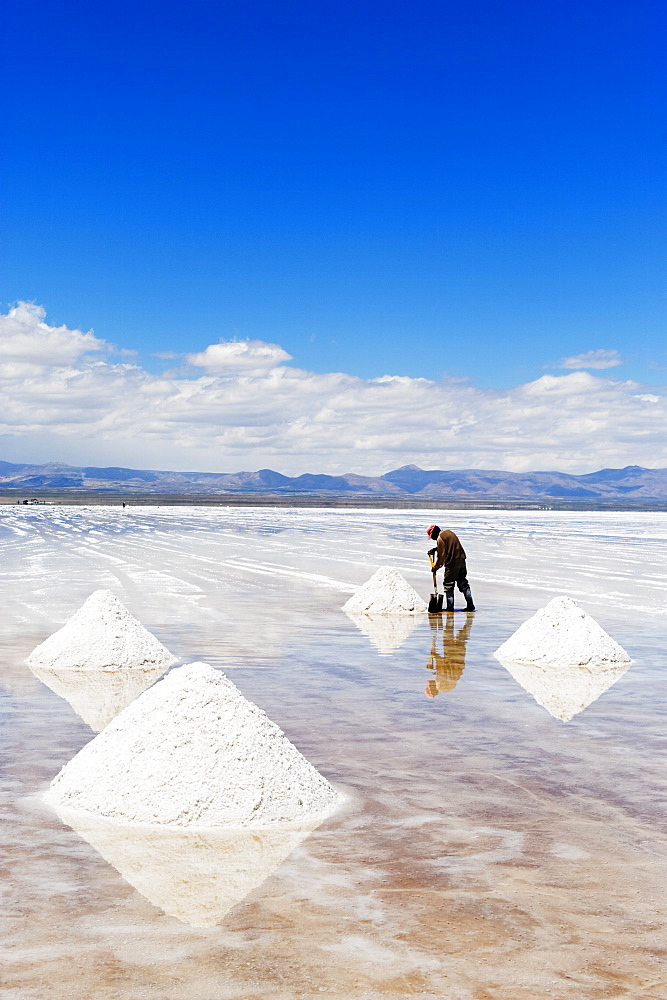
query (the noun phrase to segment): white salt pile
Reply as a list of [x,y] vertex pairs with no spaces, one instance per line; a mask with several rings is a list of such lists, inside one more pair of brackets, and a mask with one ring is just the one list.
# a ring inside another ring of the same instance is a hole
[[545,664],[553,667],[593,665],[602,668],[606,666],[632,662],[629,655],[587,614],[570,597],[562,596],[553,599],[528,620],[503,644],[496,650],[495,655],[502,663],[506,660],[531,664]]
[[344,605],[343,610],[350,614],[407,614],[411,615],[427,613],[427,604],[414,589],[397,570],[389,567],[380,567],[369,580],[364,583]]
[[326,779],[310,764],[260,708],[249,702],[226,676],[201,662],[175,669],[126,708],[59,772],[46,796],[53,805],[98,814],[123,823],[165,824],[180,827],[263,827],[279,823],[312,824],[313,819],[322,820],[333,811],[341,799]]
[[137,891],[167,914],[195,927],[215,926],[220,923],[231,909],[262,884],[318,824],[314,822],[296,828],[279,826],[263,830],[197,830],[167,826],[122,825],[102,817],[59,809],[58,816],[97,850]]
[[82,670],[110,670],[133,667],[150,668],[171,666],[178,660],[131,614],[110,590],[96,590],[65,625],[33,650],[27,661],[31,667]]
[[399,649],[418,625],[419,621],[416,615],[358,614],[345,611],[349,618],[379,651],[381,655],[390,655]]

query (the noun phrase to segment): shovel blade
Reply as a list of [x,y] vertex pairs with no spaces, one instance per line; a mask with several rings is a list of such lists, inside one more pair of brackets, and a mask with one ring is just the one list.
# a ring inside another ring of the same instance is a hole
[[434,614],[442,612],[442,595],[435,593],[430,595],[428,607],[428,614]]

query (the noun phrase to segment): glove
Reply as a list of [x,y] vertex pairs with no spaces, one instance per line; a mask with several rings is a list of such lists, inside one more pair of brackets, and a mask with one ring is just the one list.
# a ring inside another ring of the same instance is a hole
[[437,551],[437,548],[433,548],[429,550],[427,554],[433,559],[435,558],[435,555]]

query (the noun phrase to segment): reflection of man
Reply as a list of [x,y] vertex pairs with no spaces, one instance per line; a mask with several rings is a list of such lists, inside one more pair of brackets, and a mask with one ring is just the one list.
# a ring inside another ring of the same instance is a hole
[[[434,676],[428,680],[424,693],[431,698],[454,689],[463,672],[465,666],[466,644],[470,634],[473,619],[472,615],[466,615],[464,625],[455,634],[453,618],[447,617],[444,622],[439,616],[431,615],[429,621],[432,631],[432,642],[431,653],[426,665],[427,669],[434,672]],[[442,632],[442,654],[437,653],[437,635]]]
[[467,579],[466,554],[456,534],[448,529],[441,530],[438,525],[432,524],[427,529],[427,536],[436,542],[436,547],[428,551],[433,560],[433,570],[434,574],[444,566],[443,589],[445,593],[446,603],[445,612],[454,612],[454,585],[456,584],[466,600],[466,610],[470,612],[475,611],[471,590]]

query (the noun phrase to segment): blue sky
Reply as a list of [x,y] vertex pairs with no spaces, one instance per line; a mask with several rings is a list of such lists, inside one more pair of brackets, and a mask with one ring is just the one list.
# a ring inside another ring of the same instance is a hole
[[277,341],[309,370],[343,370],[363,376],[457,374],[483,385],[513,385],[563,357],[599,348],[619,350],[628,363],[622,374],[655,382],[649,363],[667,365],[664,337],[665,186],[664,4],[656,2],[399,2],[166,3],[9,2],[3,29],[5,89],[12,96],[3,127],[5,149],[1,301],[32,300],[45,305],[54,321],[86,329],[141,352],[198,350],[223,336]]
[[340,2],[118,2],[6,0],[3,19],[2,246],[0,297],[4,310],[20,299],[46,307],[49,324],[86,331],[133,352],[144,371],[154,375],[181,358],[232,338],[280,344],[299,369],[372,379],[385,375],[466,380],[479,389],[509,390],[545,375],[584,370],[653,387],[666,383],[665,292],[665,6],[653,0],[590,2]]

